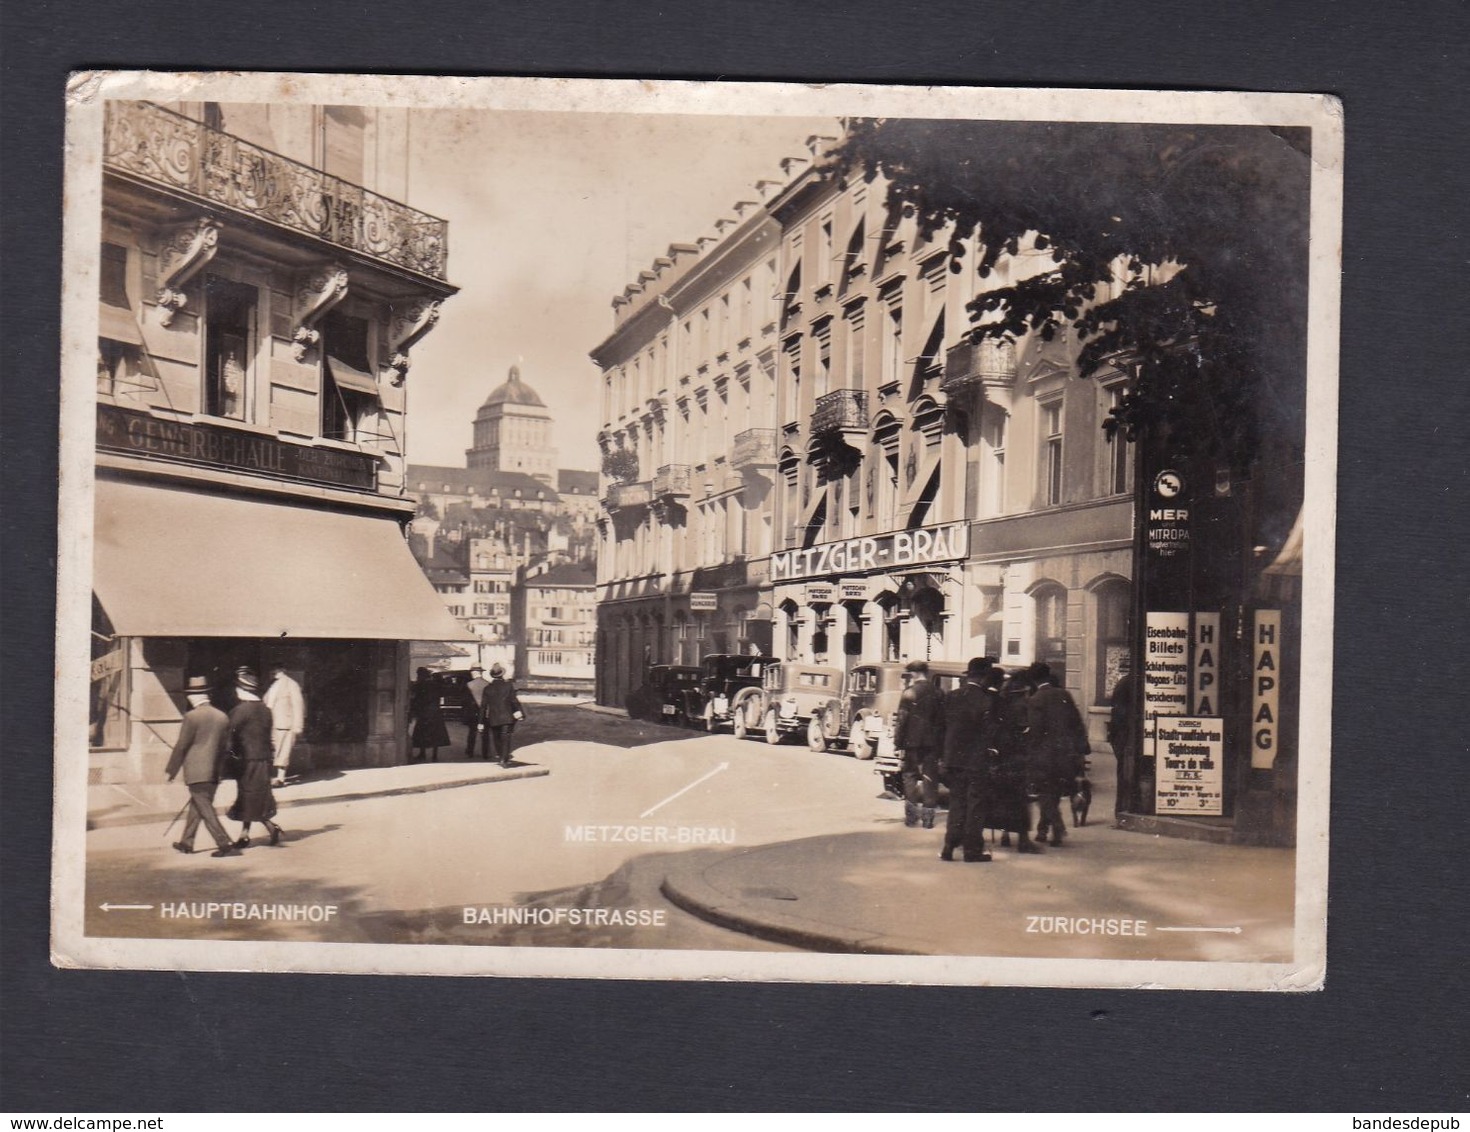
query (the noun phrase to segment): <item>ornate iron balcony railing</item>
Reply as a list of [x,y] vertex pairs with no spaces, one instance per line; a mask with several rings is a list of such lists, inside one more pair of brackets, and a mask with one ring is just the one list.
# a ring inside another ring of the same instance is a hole
[[182,115],[146,102],[107,103],[103,161],[107,167],[196,197],[213,206],[231,209],[441,281],[447,278],[447,222]]
[[865,430],[869,423],[867,392],[862,390],[842,389],[820,396],[815,402],[811,420],[811,428],[814,435],[819,434]]
[[687,497],[690,493],[690,466],[681,464],[661,466],[655,474],[652,491],[655,497]]
[[752,428],[741,431],[734,438],[730,455],[730,465],[735,468],[768,466],[776,464],[777,434],[776,429],[766,428]]

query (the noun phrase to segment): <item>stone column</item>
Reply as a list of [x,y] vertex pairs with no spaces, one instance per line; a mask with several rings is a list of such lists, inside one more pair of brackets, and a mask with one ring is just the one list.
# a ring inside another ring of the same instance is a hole
[[863,606],[861,617],[861,660],[866,663],[873,663],[882,659],[882,640],[884,609],[875,602],[868,601]]
[[805,607],[798,613],[798,624],[797,654],[793,659],[805,663],[813,663],[813,637],[815,625],[815,611],[809,607]]

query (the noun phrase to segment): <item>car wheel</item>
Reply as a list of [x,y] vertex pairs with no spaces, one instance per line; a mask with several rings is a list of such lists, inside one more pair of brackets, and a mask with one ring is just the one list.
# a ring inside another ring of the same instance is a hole
[[763,724],[766,742],[771,745],[778,745],[781,741],[781,736],[778,725],[778,715],[775,708],[771,708],[765,713]]
[[734,711],[732,722],[734,737],[741,740],[746,738],[749,730],[746,719],[746,710],[743,705]]
[[814,716],[809,722],[807,729],[807,744],[810,750],[816,753],[824,752],[827,747],[826,739],[821,724],[819,716]]
[[712,705],[707,706],[702,714],[701,721],[703,729],[707,732],[714,732],[716,728],[714,717],[714,710]]
[[672,718],[673,725],[681,727],[687,727],[688,723],[688,718],[686,713],[682,707],[677,707]]
[[870,761],[876,756],[876,743],[865,735],[859,735],[854,740],[852,747],[854,756],[860,761]]

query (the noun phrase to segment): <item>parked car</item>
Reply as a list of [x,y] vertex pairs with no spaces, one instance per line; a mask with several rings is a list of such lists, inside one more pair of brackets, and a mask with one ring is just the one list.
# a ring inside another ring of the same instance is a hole
[[[769,656],[734,654],[711,654],[702,661],[704,675],[700,685],[701,702],[697,717],[708,732],[726,725],[735,726],[737,718],[744,722],[746,702],[753,698],[759,698],[763,675],[768,667],[777,662]],[[759,719],[759,712],[752,718]]]
[[838,668],[794,662],[772,661],[765,667],[758,695],[746,696],[741,702],[741,710],[733,717],[736,737],[743,737],[754,729],[753,720],[757,717],[767,743],[774,744],[793,734],[807,734],[812,717],[821,712],[842,688],[843,672]]
[[470,699],[467,686],[473,675],[467,670],[433,672],[431,679],[438,691],[439,705],[446,718],[458,720],[467,714]]
[[690,708],[699,701],[699,686],[704,670],[693,666],[657,665],[650,668],[644,684],[629,694],[625,703],[630,718],[685,724],[690,720]]
[[905,684],[903,662],[861,663],[849,671],[840,696],[829,701],[809,725],[808,745],[814,750],[849,749],[860,760],[874,759],[885,732],[891,734],[891,717]]

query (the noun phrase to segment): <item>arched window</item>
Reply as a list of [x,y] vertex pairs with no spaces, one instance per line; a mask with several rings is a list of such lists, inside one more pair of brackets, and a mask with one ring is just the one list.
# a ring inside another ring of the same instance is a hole
[[1035,608],[1035,659],[1049,665],[1059,687],[1065,686],[1067,653],[1067,591],[1060,585],[1049,583],[1036,589],[1032,595]]
[[1096,682],[1094,703],[1106,706],[1110,701],[1111,694],[1122,674],[1122,664],[1130,649],[1130,621],[1132,597],[1131,585],[1120,578],[1103,583],[1094,590],[1096,613]]

